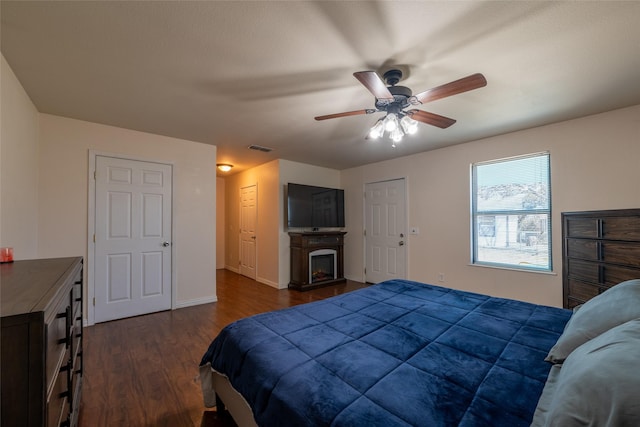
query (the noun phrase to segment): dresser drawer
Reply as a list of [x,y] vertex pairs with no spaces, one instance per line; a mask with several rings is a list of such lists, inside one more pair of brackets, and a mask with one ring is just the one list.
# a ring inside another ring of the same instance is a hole
[[636,242],[601,242],[601,261],[608,263],[621,264],[631,266],[637,266],[640,259],[640,243]]
[[598,249],[597,240],[575,239],[567,239],[567,252],[570,254],[571,258],[577,258],[596,261],[598,258]]
[[594,261],[594,262],[569,258],[566,261],[567,275],[568,279],[578,279],[589,283],[600,284],[610,287],[627,280],[636,279],[640,278],[640,268],[635,268],[602,263]]
[[71,366],[65,363],[55,379],[55,382],[47,403],[47,427],[57,427],[61,425],[61,423],[67,420],[70,411],[69,400],[69,377]]
[[606,217],[602,219],[602,226],[601,235],[603,239],[634,241],[640,241],[640,216],[625,216],[623,217]]
[[71,327],[70,320],[72,315],[68,296],[55,310],[55,316],[46,326],[47,330],[46,371],[46,386],[50,387],[52,381],[57,374],[59,368],[63,363],[67,363],[63,359],[67,350],[71,345]]
[[581,280],[592,283],[600,283],[599,263],[574,259],[571,258],[566,260],[567,277]]
[[570,257],[616,264],[632,266],[636,265],[640,259],[640,242],[608,241],[581,239],[567,239],[567,249]]
[[80,353],[74,361],[73,370],[71,377],[70,392],[70,404],[71,412],[75,413],[79,410],[81,397],[82,373],[82,356]]
[[595,218],[567,218],[565,224],[565,237],[584,238],[599,238],[599,220]]
[[618,284],[624,281],[635,279],[640,279],[640,269],[636,268],[632,268],[619,266],[609,265],[603,265],[602,268],[601,283],[607,286],[613,286]]
[[583,303],[605,291],[605,290],[609,288],[600,286],[594,284],[586,283],[572,279],[569,279],[568,282],[569,290],[569,294],[573,298],[579,301],[579,303]]
[[76,308],[76,309],[80,309],[82,304],[82,281],[74,283],[71,296],[73,304]]
[[600,218],[591,218],[587,217],[579,218],[566,218],[565,227],[565,237],[580,238],[598,238],[611,240],[640,241],[640,216],[617,216],[608,217],[607,216]]

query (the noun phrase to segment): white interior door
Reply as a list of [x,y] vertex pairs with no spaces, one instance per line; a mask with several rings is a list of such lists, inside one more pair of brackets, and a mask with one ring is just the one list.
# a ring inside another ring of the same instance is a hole
[[171,255],[172,173],[171,165],[96,155],[95,196],[95,252],[94,313],[96,322],[100,322],[171,309]]
[[257,189],[256,185],[241,188],[240,201],[240,274],[256,280],[256,234],[257,212]]
[[371,283],[378,283],[385,280],[400,278],[406,278],[406,192],[404,179],[395,180],[365,184],[365,251],[366,255],[365,270],[365,281]]

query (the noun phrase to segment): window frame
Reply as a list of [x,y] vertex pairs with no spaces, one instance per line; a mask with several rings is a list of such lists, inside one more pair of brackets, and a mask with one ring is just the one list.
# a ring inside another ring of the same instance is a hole
[[[549,273],[553,273],[552,238],[552,196],[551,192],[552,188],[551,177],[551,157],[549,151],[539,152],[492,160],[473,163],[470,166],[471,187],[470,190],[471,201],[470,201],[471,265],[532,272]],[[477,167],[480,166],[514,161],[537,157],[546,157],[547,167],[547,181],[548,207],[545,209],[506,209],[486,210],[478,213],[477,204],[477,187],[478,183],[477,174]],[[495,218],[498,216],[514,216],[534,215],[547,215],[547,249],[548,255],[547,262],[547,266],[515,264],[506,262],[500,262],[482,261],[478,260],[478,243],[479,237],[478,217],[489,216],[494,216],[494,235],[495,233]]]

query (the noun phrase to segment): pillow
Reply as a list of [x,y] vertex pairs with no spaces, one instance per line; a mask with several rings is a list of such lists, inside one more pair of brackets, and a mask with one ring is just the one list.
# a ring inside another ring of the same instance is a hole
[[573,314],[555,345],[550,350],[545,360],[552,363],[562,363],[573,350],[582,344],[612,328],[633,319],[640,318],[640,278],[623,282],[609,289],[585,303]]
[[560,426],[567,427],[590,426],[640,426],[640,402],[637,397],[640,386],[640,370],[637,365],[640,358],[640,319],[635,319],[611,329],[580,346],[571,353],[563,364],[552,367],[549,388],[546,384],[531,426]]
[[557,385],[558,379],[562,365],[558,364],[552,366],[543,390],[535,410],[532,422],[530,427],[543,427],[545,424],[546,418],[553,401]]

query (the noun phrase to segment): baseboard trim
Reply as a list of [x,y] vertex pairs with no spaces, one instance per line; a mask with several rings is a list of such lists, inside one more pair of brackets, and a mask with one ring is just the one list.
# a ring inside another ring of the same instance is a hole
[[238,268],[235,268],[231,266],[227,265],[225,265],[224,269],[229,270],[235,273],[240,274],[240,272]]
[[258,282],[265,284],[269,286],[278,289],[282,289],[278,286],[280,285],[276,282],[274,282],[264,278],[257,277],[256,280]]
[[210,303],[217,302],[217,297],[218,296],[214,295],[212,296],[204,297],[195,299],[177,302],[176,301],[175,309],[183,308],[193,306]]

